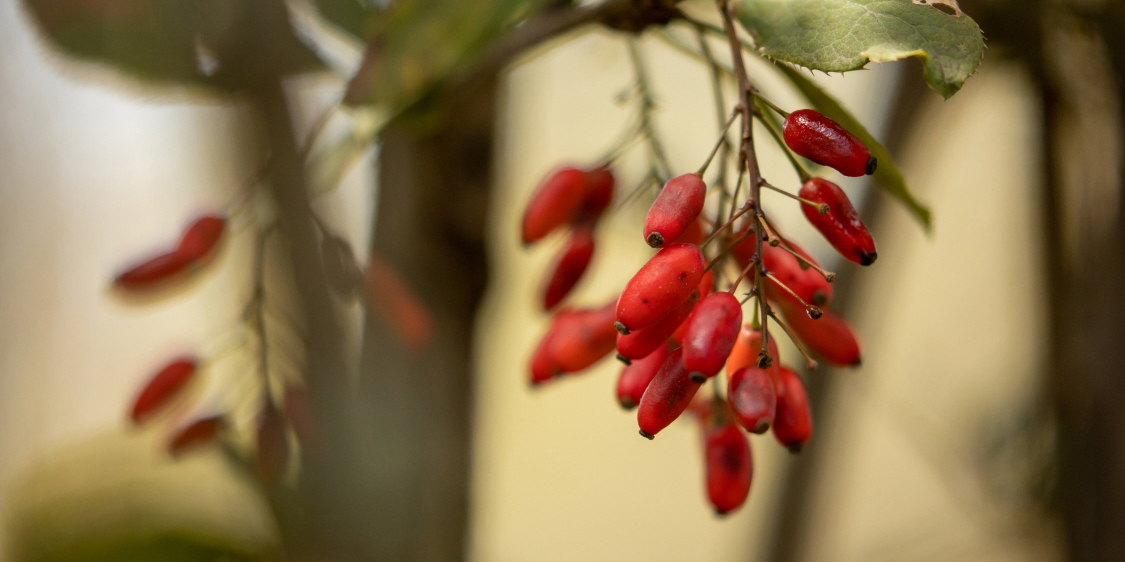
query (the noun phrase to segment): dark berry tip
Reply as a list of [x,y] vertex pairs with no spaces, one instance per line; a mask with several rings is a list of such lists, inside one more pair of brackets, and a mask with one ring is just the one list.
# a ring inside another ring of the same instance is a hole
[[650,434],[646,432],[643,430],[639,430],[639,434],[649,440],[653,440],[655,437],[655,435]]
[[616,355],[616,359],[621,362],[627,366],[631,365],[632,363],[630,359],[626,357],[619,353],[619,354]]
[[805,309],[807,313],[810,318],[815,320],[821,318],[823,314],[823,310],[815,306],[810,306]]
[[658,248],[664,246],[665,240],[663,236],[658,232],[653,232],[646,237],[646,241],[651,247]]
[[764,433],[769,430],[770,426],[769,421],[765,420],[759,420],[751,432],[760,435]]
[[799,454],[803,447],[803,443],[798,442],[794,443],[791,443],[787,445],[788,450],[793,454]]
[[876,170],[878,162],[876,157],[870,156],[866,164],[866,168],[865,169],[866,175],[872,175]]
[[729,514],[729,511],[718,508],[715,508],[715,514],[717,517],[724,518]]
[[619,400],[621,407],[625,410],[631,410],[636,407],[637,404],[629,397],[624,397]]
[[870,265],[876,261],[877,257],[877,252],[867,252],[859,251],[860,265],[866,266]]
[[628,335],[630,332],[624,324],[619,321],[615,321],[614,326],[617,331],[623,335]]
[[698,383],[702,383],[706,381],[707,377],[701,372],[696,371],[691,373],[690,373],[689,377],[693,382]]

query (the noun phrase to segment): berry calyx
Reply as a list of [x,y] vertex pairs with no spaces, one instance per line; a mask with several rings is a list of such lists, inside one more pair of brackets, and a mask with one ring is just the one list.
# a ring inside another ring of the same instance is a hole
[[842,256],[851,261],[864,266],[872,264],[877,258],[875,244],[867,228],[843,191],[835,183],[819,178],[813,178],[802,186],[799,193],[804,198],[829,205],[829,213],[821,214],[807,205],[802,205],[802,211],[808,220]]
[[634,276],[627,284],[618,301],[616,319],[620,324],[619,331],[626,333],[653,325],[691,295],[696,289],[703,275],[705,264],[703,254],[697,246],[686,244],[674,244],[663,249],[652,257]]
[[667,182],[648,211],[644,225],[644,234],[646,242],[653,247],[663,247],[676,241],[697,218],[703,208],[706,191],[706,185],[700,176],[693,173],[689,173],[673,178]]
[[784,121],[783,135],[786,145],[796,153],[816,163],[834,168],[845,176],[856,177],[873,174],[877,165],[877,160],[870,153],[867,147],[856,137],[834,121],[815,110],[805,109],[791,113]]

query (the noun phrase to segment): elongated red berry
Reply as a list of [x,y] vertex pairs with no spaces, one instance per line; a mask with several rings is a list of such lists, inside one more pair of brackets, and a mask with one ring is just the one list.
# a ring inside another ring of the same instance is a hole
[[751,432],[760,434],[768,430],[775,417],[777,402],[773,377],[765,370],[752,365],[733,372],[729,379],[727,396],[731,408],[739,424]]
[[631,360],[644,358],[661,346],[681,327],[689,316],[699,300],[695,292],[678,305],[655,324],[646,328],[632,331],[628,334],[618,334],[616,344],[618,355]]
[[532,196],[525,210],[522,223],[522,240],[526,245],[541,239],[558,227],[571,221],[579,210],[588,192],[586,172],[570,166],[559,169],[550,174]]
[[566,318],[577,313],[573,310],[564,308],[555,313],[551,323],[531,357],[529,368],[530,382],[534,385],[539,385],[563,374],[555,359],[554,352],[554,342],[559,332],[559,326],[567,324]]
[[831,364],[839,366],[858,366],[861,361],[860,343],[850,326],[842,318],[825,309],[822,316],[815,320],[809,317],[802,309],[781,303],[779,307],[788,326],[809,351]]
[[271,403],[264,408],[258,419],[256,457],[256,466],[259,478],[265,484],[271,486],[277,484],[285,474],[289,459],[289,440],[286,419],[279,409]]
[[225,227],[225,218],[217,215],[208,215],[195,220],[186,230],[179,241],[176,251],[180,256],[190,261],[200,260],[206,257],[215,247],[221,238]]
[[671,352],[645,391],[640,402],[637,415],[641,435],[652,440],[657,433],[677,419],[690,404],[701,383],[692,380],[682,362],[683,353],[680,347]]
[[718,292],[710,295],[699,303],[686,322],[683,343],[683,359],[684,365],[694,379],[708,378],[718,373],[726,363],[737,339],[742,320],[742,309],[737,297],[725,292]]
[[214,441],[218,434],[223,422],[222,416],[216,415],[197,419],[182,427],[174,434],[168,445],[170,453],[175,456],[183,453],[192,448]]
[[646,242],[653,247],[663,247],[676,241],[696,219],[702,210],[706,193],[706,185],[700,176],[690,173],[670,179],[665,185],[649,210],[644,225],[644,234]]
[[798,452],[811,437],[812,431],[812,424],[811,413],[804,385],[796,373],[792,370],[783,366],[780,370],[780,375],[777,386],[777,409],[773,431],[778,441],[790,449],[794,453]]
[[[726,368],[729,375],[747,367],[758,365],[762,347],[762,335],[761,331],[753,328],[751,324],[746,324],[742,328],[734,347],[728,359]],[[775,380],[780,359],[775,335],[770,331],[768,348],[771,364],[766,370]]]
[[600,167],[586,172],[587,184],[587,192],[577,215],[577,222],[596,221],[604,212],[612,201],[614,192],[615,180],[612,170],[607,167]]
[[131,417],[134,422],[141,423],[160,408],[172,400],[191,378],[196,369],[196,359],[184,357],[174,360],[165,366],[152,377],[134,401]]
[[703,254],[697,246],[686,244],[674,244],[663,249],[652,257],[631,279],[620,296],[617,307],[617,320],[626,332],[645,328],[654,324],[694,292],[702,278],[705,265]]
[[816,163],[834,168],[845,176],[856,177],[873,174],[877,165],[877,159],[870,154],[868,149],[859,139],[832,120],[820,113],[810,109],[805,109],[791,113],[785,120],[783,134],[786,144],[796,153]]
[[680,236],[671,243],[682,243],[698,245],[702,243],[706,238],[706,234],[701,219],[697,218],[689,223]]
[[667,358],[672,348],[666,343],[660,346],[645,357],[635,360],[630,364],[623,367],[619,377],[616,390],[617,400],[624,409],[630,410],[639,404],[645,391]]
[[699,284],[700,299],[702,299],[713,293],[715,289],[715,279],[713,270],[707,270],[702,277]]
[[[805,265],[796,257],[781,247],[763,245],[764,262],[763,266],[778,280],[769,279],[765,286],[768,298],[773,301],[784,300],[799,304],[793,294],[778,285],[779,282],[793,291],[806,304],[824,307],[829,303],[833,292],[833,287],[819,272],[811,267],[801,267]],[[795,251],[815,263],[799,246],[789,243]]]
[[190,262],[176,252],[158,255],[135,266],[117,276],[115,284],[121,288],[133,291],[138,291],[152,289],[160,286],[184,272]]
[[579,310],[560,321],[551,345],[551,353],[556,365],[561,372],[568,373],[582,371],[608,355],[615,347],[617,332],[614,327],[614,310],[615,306],[612,302],[600,308]]
[[808,205],[802,205],[802,210],[808,220],[842,256],[851,261],[865,266],[873,263],[877,257],[875,244],[868,230],[843,191],[832,182],[819,178],[813,178],[804,184],[799,191],[800,196],[815,202],[828,204],[830,209],[828,213],[823,215]]
[[705,474],[708,497],[717,514],[725,515],[739,508],[745,501],[748,495],[753,473],[753,463],[750,445],[746,436],[737,425],[727,419],[726,423],[706,429],[704,433]]
[[567,243],[556,260],[552,268],[543,292],[543,308],[548,311],[552,309],[566,297],[581,278],[589,265],[595,248],[595,242],[591,225],[580,225],[573,229]]

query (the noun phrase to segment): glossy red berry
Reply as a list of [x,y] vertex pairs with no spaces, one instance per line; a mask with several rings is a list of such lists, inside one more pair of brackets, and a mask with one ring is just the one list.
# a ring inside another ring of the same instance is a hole
[[634,276],[624,288],[617,305],[617,320],[621,325],[623,333],[648,327],[654,324],[691,295],[696,289],[702,277],[705,264],[703,254],[697,246],[685,244],[674,244],[663,249],[651,258]]
[[876,168],[877,160],[860,140],[829,118],[811,109],[805,109],[791,113],[785,120],[783,134],[786,144],[796,153],[816,163],[834,168],[845,176],[856,177],[873,174]]
[[577,222],[592,222],[600,218],[612,201],[614,192],[615,180],[613,173],[608,167],[600,167],[586,172],[587,184],[587,192],[577,216]]
[[806,392],[802,381],[794,371],[786,367],[781,367],[776,390],[777,394],[777,408],[773,430],[774,434],[778,441],[795,453],[800,451],[803,446],[811,438],[812,430],[812,423],[811,414]]
[[829,311],[825,310],[820,318],[815,320],[809,317],[803,309],[782,303],[779,307],[788,326],[809,351],[831,364],[839,366],[858,366],[861,361],[860,343],[850,326],[840,317]]
[[753,473],[753,463],[750,445],[746,436],[737,425],[728,420],[720,425],[705,429],[704,436],[705,474],[708,497],[717,514],[725,515],[739,508],[747,500]]
[[583,275],[589,264],[595,249],[595,241],[592,226],[583,224],[575,227],[572,231],[569,239],[553,266],[543,293],[543,310],[551,310],[556,306],[567,296]]
[[568,316],[577,313],[570,309],[562,309],[555,313],[551,323],[531,357],[529,368],[530,382],[534,385],[538,385],[548,381],[563,373],[554,358],[554,342],[559,333],[559,326],[566,323],[562,321]]
[[665,185],[649,210],[644,225],[644,234],[646,242],[653,247],[663,247],[677,240],[697,218],[703,208],[706,191],[706,185],[701,177],[693,173],[689,173],[671,179]]
[[693,378],[701,379],[713,376],[723,368],[737,339],[742,321],[742,310],[741,305],[736,297],[726,292],[718,292],[710,295],[699,303],[686,322],[683,340],[683,364]]
[[168,445],[170,453],[175,456],[183,453],[188,450],[215,440],[222,426],[222,416],[216,415],[195,420],[179,429],[173,436]]
[[550,174],[532,196],[525,210],[522,222],[522,240],[526,244],[538,241],[558,227],[571,221],[579,210],[588,192],[586,172],[573,167],[563,167]]
[[618,380],[616,391],[617,400],[624,409],[630,410],[639,404],[645,391],[666,360],[671,351],[671,347],[665,343],[660,346],[645,357],[635,360],[623,367]]
[[221,238],[224,231],[226,221],[224,217],[209,214],[194,221],[183,234],[176,249],[177,253],[186,260],[193,261],[204,259],[215,247]]
[[614,327],[614,310],[615,306],[612,302],[600,308],[579,310],[559,320],[556,334],[551,344],[551,354],[555,364],[561,372],[568,373],[582,371],[608,355],[615,347],[617,333]]
[[740,425],[749,431],[760,434],[768,430],[775,417],[777,401],[773,376],[765,370],[754,366],[748,366],[733,372],[729,379],[727,396],[730,407]]
[[137,291],[152,289],[160,286],[184,272],[190,262],[178,253],[173,252],[156,256],[118,275],[115,280],[116,285],[126,290]]
[[[806,304],[823,307],[830,302],[834,287],[816,270],[811,267],[801,268],[804,264],[796,257],[782,248],[763,245],[764,260],[763,265],[779,282],[793,291]],[[772,301],[785,300],[795,304],[799,304],[793,294],[781,287],[774,280],[769,279],[765,286],[768,298]],[[789,243],[795,251],[815,263],[799,246]]]
[[[732,374],[744,368],[758,365],[762,346],[762,336],[761,331],[753,328],[750,324],[746,324],[742,328],[726,364],[727,374]],[[780,361],[776,339],[771,331],[769,335],[769,342],[768,346],[771,364],[766,371],[776,380],[776,374]]]
[[639,406],[637,416],[641,435],[652,440],[657,433],[677,419],[690,404],[701,383],[692,380],[682,363],[682,349],[678,348],[670,353],[643,394]]
[[194,358],[180,358],[169,363],[153,376],[134,401],[131,416],[133,421],[139,423],[145,420],[163,406],[172,400],[191,378],[196,369],[196,362]]
[[655,324],[646,328],[632,331],[628,334],[618,334],[616,344],[619,355],[629,360],[640,359],[647,356],[666,342],[684,323],[696,306],[699,299],[694,292],[690,297],[682,302]]
[[823,215],[809,205],[802,204],[802,210],[808,220],[842,256],[851,261],[865,266],[873,263],[877,257],[875,244],[868,230],[843,191],[836,184],[820,178],[813,178],[804,184],[799,191],[799,195],[814,202],[828,204],[830,211]]

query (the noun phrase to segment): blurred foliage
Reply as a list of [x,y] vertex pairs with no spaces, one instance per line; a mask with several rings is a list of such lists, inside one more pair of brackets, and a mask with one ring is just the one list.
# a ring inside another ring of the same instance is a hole
[[739,4],[738,15],[741,23],[750,31],[762,55],[828,73],[862,69],[868,62],[885,62],[916,56],[923,61],[925,78],[932,89],[947,98],[957,92],[968,77],[975,72],[983,56],[984,43],[981,30],[971,18],[950,6],[956,6],[955,2],[941,1],[943,8],[928,5],[928,0],[744,0]]

